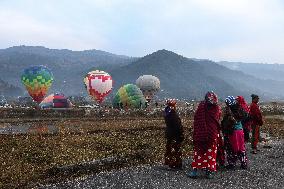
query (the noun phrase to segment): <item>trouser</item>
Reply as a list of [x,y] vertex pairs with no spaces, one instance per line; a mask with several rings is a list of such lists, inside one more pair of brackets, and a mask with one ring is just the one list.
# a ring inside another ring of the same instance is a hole
[[182,165],[182,156],[181,147],[181,143],[179,143],[173,140],[167,140],[166,147],[166,151],[164,157],[165,161],[165,165],[170,165],[168,166],[174,168],[177,167],[181,167]]
[[217,140],[217,157],[216,157],[218,165],[216,166],[223,166],[225,163],[225,155],[224,146],[224,142],[220,134],[219,133]]
[[252,139],[251,143],[252,149],[257,149],[257,145],[259,141],[260,132],[259,130],[259,126],[257,125],[252,125]]
[[239,158],[240,163],[241,161],[241,166],[243,167],[247,167],[247,158],[246,153],[245,151],[241,152],[234,153],[233,151],[227,151],[227,158],[228,164],[232,166],[236,166],[236,163]]
[[245,142],[248,142],[249,140],[249,134],[250,132],[248,128],[246,127],[243,128],[244,134],[244,138]]
[[225,135],[227,136],[224,136],[224,140],[226,153],[227,161],[229,165],[234,167],[235,166],[238,159],[241,163],[241,165],[243,168],[247,167],[247,161],[248,163],[247,155],[245,149],[234,152],[233,147],[232,149],[232,144],[230,143],[229,136]]

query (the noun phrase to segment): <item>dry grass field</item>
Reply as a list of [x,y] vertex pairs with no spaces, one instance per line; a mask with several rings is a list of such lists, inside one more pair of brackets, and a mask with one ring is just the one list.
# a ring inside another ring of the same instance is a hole
[[[0,168],[1,172],[0,179],[0,188],[29,188],[33,186],[37,183],[44,183],[58,181],[68,178],[73,178],[100,171],[121,167],[143,164],[149,164],[158,162],[162,162],[165,147],[164,130],[164,121],[162,116],[122,116],[115,117],[107,117],[69,118],[53,119],[47,120],[42,118],[42,121],[38,120],[33,124],[39,125],[52,124],[59,129],[57,134],[33,134],[11,135],[0,135]],[[91,169],[77,169],[70,172],[59,171],[54,168],[71,165],[78,165],[83,162],[87,162],[112,157],[118,157],[126,161],[96,167]],[[275,137],[284,137],[284,119],[280,116],[273,116],[269,115],[265,120],[265,124],[261,130],[270,134]],[[191,137],[192,129],[192,119],[188,116],[182,116],[182,121],[185,132],[185,140],[183,146],[183,154],[186,158],[191,155],[192,145]],[[0,123],[0,127],[3,127],[10,119],[6,119]]]
[[[75,172],[71,174],[50,174],[50,170],[55,167],[80,163],[108,157],[119,157],[128,160],[124,165],[112,165],[115,166],[126,166],[144,163],[153,163],[162,160],[165,142],[164,141],[164,123],[163,119],[141,119],[136,118],[132,119],[93,119],[83,120],[77,119],[57,121],[54,123],[59,129],[59,133],[54,135],[43,134],[41,135],[0,135],[0,160],[1,162],[0,167],[1,171],[0,184],[0,188],[28,187],[33,183],[49,181],[55,179],[78,176],[86,173]],[[191,130],[191,124],[190,120],[183,120],[186,134],[189,138]],[[184,146],[185,153],[189,153],[191,148],[190,140],[186,140]]]

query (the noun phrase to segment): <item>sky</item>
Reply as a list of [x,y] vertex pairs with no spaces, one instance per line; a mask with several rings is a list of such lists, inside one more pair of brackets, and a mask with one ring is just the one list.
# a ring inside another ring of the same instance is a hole
[[227,61],[259,63],[284,63],[284,0],[279,0],[0,0],[0,49],[19,45],[44,46],[48,48],[77,50],[98,49],[116,54],[140,57],[161,49],[171,50],[186,57],[193,58],[208,59],[216,61]]

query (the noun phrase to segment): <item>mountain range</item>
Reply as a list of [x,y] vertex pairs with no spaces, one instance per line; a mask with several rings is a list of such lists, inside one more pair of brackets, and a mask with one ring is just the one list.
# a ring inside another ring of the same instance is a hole
[[23,90],[19,87],[16,87],[0,79],[0,96],[18,96],[22,94],[23,94]]
[[[110,94],[109,99],[113,97],[118,88],[127,83],[134,83],[140,75],[149,74],[157,76],[161,82],[161,91],[157,94],[157,98],[168,98],[195,99],[200,100],[208,90],[213,90],[223,99],[228,95],[244,95],[248,100],[251,93],[256,93],[266,100],[275,100],[284,99],[284,77],[281,77],[281,73],[284,72],[284,66],[275,64],[270,65],[269,69],[262,64],[251,64],[223,62],[215,62],[208,60],[190,59],[167,50],[159,50],[143,57],[130,57],[121,55],[117,55],[99,50],[73,51],[65,49],[61,50],[30,46],[18,46],[0,50],[0,79],[8,86],[13,86],[19,93],[12,92],[12,89],[8,87],[3,88],[0,93],[7,95],[27,95],[23,86],[20,80],[20,75],[25,68],[32,65],[44,65],[50,68],[54,75],[55,80],[49,92],[61,92],[67,95],[87,95],[83,83],[83,77],[89,71],[96,69],[104,70],[110,73],[114,81],[114,88],[112,94]],[[277,70],[278,75],[273,70]]]
[[217,62],[217,63],[226,67],[230,69],[235,70],[241,71],[245,73],[256,77],[260,77],[263,79],[273,80],[280,81],[284,81],[284,64],[272,64],[248,63],[236,62],[232,62],[220,61],[222,62]]

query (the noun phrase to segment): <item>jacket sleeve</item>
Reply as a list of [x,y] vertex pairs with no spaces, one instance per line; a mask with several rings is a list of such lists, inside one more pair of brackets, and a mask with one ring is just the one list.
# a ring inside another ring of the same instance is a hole
[[242,119],[242,124],[245,124],[250,121],[250,117],[249,113],[242,109],[241,110],[242,117],[241,121]]
[[256,105],[252,105],[250,108],[250,115],[252,119],[253,123],[261,126],[263,125],[263,120],[262,115],[258,106]]
[[223,134],[231,134],[233,131],[233,127],[236,122],[233,116],[232,115],[230,110],[226,108],[225,113],[223,119],[221,123],[221,126]]
[[257,115],[258,119],[257,117],[259,125],[262,126],[263,124],[263,120],[262,115],[259,109],[258,110],[258,117]]
[[178,116],[178,123],[179,127],[178,130],[179,136],[178,136],[180,140],[181,143],[184,139],[184,132],[182,123],[180,118]]

